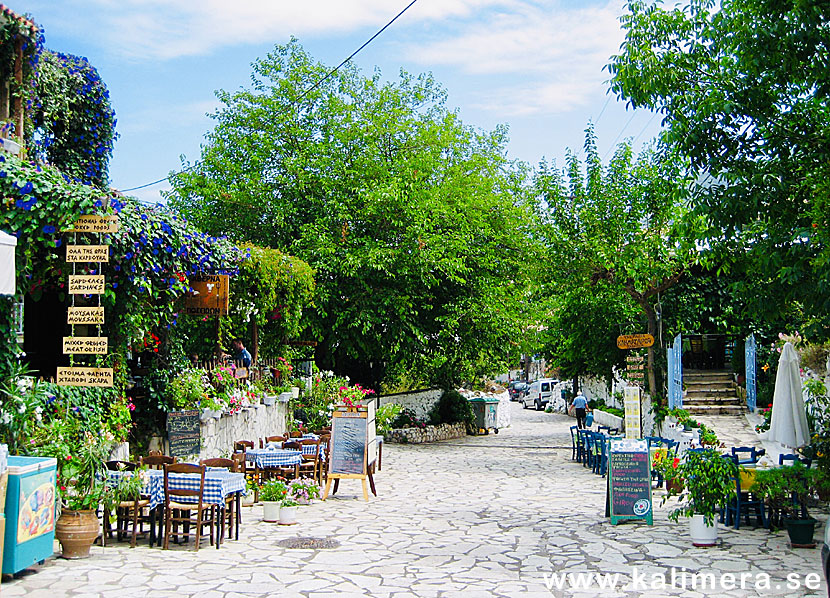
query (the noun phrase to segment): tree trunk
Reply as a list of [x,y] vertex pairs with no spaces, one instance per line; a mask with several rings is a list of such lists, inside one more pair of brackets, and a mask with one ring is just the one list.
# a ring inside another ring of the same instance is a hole
[[257,363],[258,357],[258,347],[259,343],[258,334],[258,327],[257,322],[255,317],[252,313],[250,317],[251,325],[251,348],[252,364]]
[[[654,370],[654,344],[647,348],[647,360],[648,380],[649,392],[653,400],[656,400],[657,395],[656,382]],[[640,304],[647,316],[648,328],[648,333],[654,338],[656,331],[656,315],[652,305],[646,301]]]

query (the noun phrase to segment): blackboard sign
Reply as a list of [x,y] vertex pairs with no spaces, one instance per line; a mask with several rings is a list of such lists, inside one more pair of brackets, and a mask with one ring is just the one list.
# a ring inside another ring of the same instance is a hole
[[167,430],[169,445],[169,456],[184,457],[194,455],[198,455],[200,451],[200,433],[199,410],[188,410],[190,411],[170,412],[167,416]]
[[336,474],[366,474],[367,412],[353,412],[351,413],[339,413],[333,418],[332,423],[330,467],[329,473]]
[[606,515],[610,515],[612,524],[631,519],[641,519],[646,521],[650,526],[653,522],[653,515],[651,489],[651,466],[648,445],[645,440],[623,439],[611,439],[610,444],[608,470],[608,490]]

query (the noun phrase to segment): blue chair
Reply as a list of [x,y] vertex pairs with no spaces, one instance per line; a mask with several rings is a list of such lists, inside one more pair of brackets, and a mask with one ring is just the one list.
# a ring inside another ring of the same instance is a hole
[[785,465],[790,466],[797,462],[804,464],[808,468],[810,468],[812,463],[812,459],[811,459],[794,454],[780,454],[779,457],[779,465]]
[[590,444],[589,431],[585,429],[578,429],[577,431],[580,447],[581,445],[581,452],[578,461],[587,467],[588,461],[590,457]]
[[607,470],[608,457],[609,453],[610,445],[610,439],[604,436],[600,440],[601,444],[600,459],[599,458],[598,474],[605,477]]
[[757,463],[759,457],[765,454],[765,449],[757,449],[754,447],[745,447],[733,447],[731,450],[731,455],[737,457],[740,465]]
[[750,525],[750,515],[753,510],[757,519],[758,525],[768,528],[770,523],[765,510],[764,499],[753,492],[751,488],[742,488],[741,483],[740,471],[739,474],[735,479],[736,487],[736,493],[735,497],[726,507],[726,525],[733,525],[736,530],[740,529],[741,516],[744,516],[746,524]]
[[572,441],[572,460],[576,461],[580,458],[582,450],[581,441],[578,432],[578,426],[571,426],[570,429]]

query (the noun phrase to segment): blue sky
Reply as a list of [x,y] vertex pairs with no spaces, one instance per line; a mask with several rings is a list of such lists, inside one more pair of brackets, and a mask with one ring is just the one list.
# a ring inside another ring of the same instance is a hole
[[[123,190],[159,179],[181,166],[180,155],[191,161],[198,159],[203,136],[213,126],[206,114],[219,106],[213,91],[238,89],[249,83],[252,62],[294,35],[316,59],[334,67],[410,2],[406,0],[242,0],[232,3],[215,0],[10,0],[7,5],[17,13],[30,13],[45,30],[47,48],[88,57],[109,87],[118,122],[119,135],[110,169],[111,185]],[[633,112],[607,93],[608,72],[602,69],[624,38],[618,23],[624,4],[616,0],[420,0],[353,60],[368,75],[377,67],[386,77],[395,78],[401,68],[413,73],[431,71],[448,90],[450,107],[457,107],[465,124],[488,130],[501,122],[510,126],[510,156],[535,164],[544,156],[562,166],[566,148],[581,149],[588,120],[595,121],[601,154],[610,153],[614,143],[632,137],[637,148],[658,133],[660,118],[646,111]],[[163,183],[129,194],[157,202]]]

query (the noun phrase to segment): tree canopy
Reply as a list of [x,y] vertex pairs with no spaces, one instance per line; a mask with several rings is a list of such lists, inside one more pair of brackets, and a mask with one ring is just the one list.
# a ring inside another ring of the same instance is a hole
[[532,244],[526,229],[531,217],[524,169],[506,159],[506,131],[481,132],[464,125],[456,113],[445,106],[446,92],[428,75],[412,76],[402,71],[395,81],[384,81],[378,72],[367,78],[349,64],[327,77],[330,68],[312,59],[295,40],[254,63],[251,89],[216,93],[224,105],[214,115],[216,126],[208,135],[198,165],[172,179],[171,203],[204,230],[288,252],[308,262],[317,273],[314,306],[304,317],[307,335],[319,341],[316,356],[319,366],[345,373],[372,387],[391,375],[410,372],[423,381],[449,381],[501,366],[518,327],[525,325],[528,306],[520,300]]
[[707,244],[712,250],[710,262],[722,271],[729,268],[741,274],[736,289],[747,297],[748,314],[770,320],[784,318],[790,301],[803,305],[816,330],[830,323],[830,279],[828,269],[828,206],[830,171],[830,82],[828,30],[830,3],[818,0],[755,0],[693,1],[686,6],[667,9],[643,0],[632,0],[622,21],[627,36],[620,52],[610,63],[611,89],[634,106],[652,108],[663,114],[667,141],[689,156],[703,186],[694,208],[707,219]]

